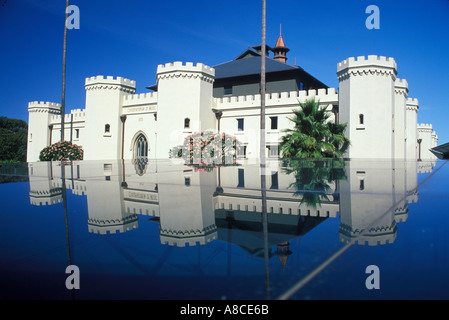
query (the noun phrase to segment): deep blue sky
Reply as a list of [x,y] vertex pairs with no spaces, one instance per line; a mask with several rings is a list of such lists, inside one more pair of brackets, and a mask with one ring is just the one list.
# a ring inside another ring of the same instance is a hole
[[[279,34],[279,25],[282,24],[282,34],[289,51],[289,63],[296,63],[331,87],[338,87],[336,68],[338,62],[352,56],[376,54],[395,58],[398,64],[398,77],[407,79],[411,97],[420,99],[419,123],[432,123],[439,136],[439,144],[449,142],[449,107],[445,99],[449,90],[449,0],[382,1],[370,0],[334,1],[267,0],[267,44],[273,47]],[[164,1],[70,0],[70,4],[79,6],[81,22],[79,30],[69,30],[68,37],[66,110],[85,107],[84,78],[97,75],[122,76],[137,81],[137,93],[147,92],[145,87],[154,83],[157,64],[178,61],[202,62],[211,66],[231,60],[247,48],[261,43],[261,0],[218,0]],[[27,102],[37,100],[61,102],[62,56],[65,0],[0,0],[0,115],[27,120]],[[373,4],[380,8],[380,30],[369,30],[365,27],[366,7]]]

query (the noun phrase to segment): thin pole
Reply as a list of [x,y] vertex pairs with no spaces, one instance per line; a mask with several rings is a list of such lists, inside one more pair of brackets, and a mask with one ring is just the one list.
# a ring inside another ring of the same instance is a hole
[[266,50],[266,0],[262,0],[262,37],[261,52],[262,56],[261,61],[261,85],[260,91],[261,97],[260,132],[260,167],[261,189],[262,215],[262,220],[264,243],[265,278],[266,294],[267,301],[270,297],[269,272],[269,262],[268,229],[267,203],[266,196],[265,161],[265,119],[265,110],[266,72],[265,62]]
[[63,60],[62,81],[62,90],[61,111],[61,136],[60,140],[64,142],[64,136],[65,124],[64,120],[65,116],[65,98],[66,76],[66,62],[67,40],[67,25],[66,25],[68,17],[68,12],[67,8],[69,7],[69,0],[67,0],[66,3],[65,17],[64,26],[64,32],[63,53]]
[[260,161],[263,166],[265,165],[265,105],[266,83],[266,68],[265,64],[266,64],[265,58],[266,54],[266,0],[262,0],[262,37],[261,52],[262,56],[261,61],[261,80],[260,89],[261,99],[260,122]]

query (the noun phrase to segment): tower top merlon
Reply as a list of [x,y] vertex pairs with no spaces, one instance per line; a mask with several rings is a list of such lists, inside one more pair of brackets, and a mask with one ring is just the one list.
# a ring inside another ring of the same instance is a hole
[[46,109],[49,110],[53,111],[53,113],[60,113],[61,109],[61,104],[52,102],[37,101],[33,101],[28,103],[28,110],[29,112],[33,111]]
[[404,79],[402,79],[396,78],[395,85],[395,93],[401,95],[402,95],[406,98],[407,98],[409,90],[408,89],[408,82]]
[[397,78],[395,82],[395,88],[399,89],[403,89],[408,90],[408,83],[406,79],[401,79]]
[[419,108],[419,102],[417,98],[407,98],[406,103],[406,110],[414,111],[418,112]]
[[136,87],[136,82],[133,80],[128,79],[120,77],[115,78],[111,76],[109,76],[105,77],[100,75],[98,76],[91,77],[85,79],[85,86],[98,85],[103,85],[107,86],[112,85],[117,85],[130,88],[131,89],[135,89]]
[[421,123],[417,125],[418,130],[428,130],[432,131],[433,129],[432,124],[427,124]]
[[337,73],[341,73],[348,69],[357,68],[363,68],[378,67],[390,69],[394,69],[394,73],[397,74],[397,64],[394,58],[374,55],[370,55],[366,57],[364,56],[360,56],[356,58],[351,57],[339,63],[337,67]]
[[178,61],[171,63],[167,63],[164,65],[158,65],[157,70],[157,74],[158,78],[163,75],[169,73],[195,73],[204,75],[210,77],[215,78],[215,69],[202,63],[197,63],[195,66],[191,61],[185,63]]

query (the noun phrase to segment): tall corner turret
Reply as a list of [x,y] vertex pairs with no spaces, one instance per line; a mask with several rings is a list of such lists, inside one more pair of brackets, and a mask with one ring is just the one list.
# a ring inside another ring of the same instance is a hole
[[213,100],[213,84],[215,80],[215,69],[201,63],[194,64],[190,62],[185,63],[179,62],[175,62],[157,66],[157,72],[158,94],[157,120],[158,138],[158,145],[156,153],[156,158],[161,159],[168,158],[170,148],[182,143],[185,136],[197,131],[215,130],[216,124],[216,117],[212,110]]
[[28,113],[29,117],[28,126],[27,149],[27,162],[35,162],[39,160],[40,151],[51,144],[51,129],[50,125],[52,116],[59,116],[61,113],[61,104],[52,102],[36,101],[28,103]]
[[85,79],[86,98],[85,135],[86,139],[84,144],[85,160],[99,160],[120,159],[121,155],[120,151],[122,142],[121,139],[123,130],[120,119],[124,97],[135,93],[136,89],[136,83],[132,80],[120,77],[115,78],[111,76],[96,76]]
[[393,117],[395,105],[394,96],[397,71],[397,65],[394,59],[381,56],[371,55],[367,57],[349,58],[339,63],[337,67],[337,74],[339,82],[339,110],[341,123],[347,123],[347,135],[351,142],[347,157],[356,158],[386,159],[394,157],[394,124]]

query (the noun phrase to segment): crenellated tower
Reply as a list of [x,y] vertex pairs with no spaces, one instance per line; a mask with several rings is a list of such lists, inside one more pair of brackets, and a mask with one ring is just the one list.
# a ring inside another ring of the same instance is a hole
[[417,141],[418,137],[417,130],[417,116],[419,108],[419,103],[417,99],[408,98],[406,102],[406,159],[414,161],[418,159],[418,145]]
[[393,128],[394,138],[393,142],[394,158],[399,159],[405,159],[406,157],[406,107],[408,95],[408,84],[406,80],[397,78],[395,84],[395,95],[393,119]]
[[339,114],[341,123],[347,123],[347,135],[351,142],[347,157],[354,158],[388,159],[394,157],[394,123],[393,118],[395,105],[395,86],[397,71],[397,65],[393,58],[371,55],[367,57],[350,58],[339,63],[337,70],[339,82]]
[[60,115],[61,111],[61,104],[50,102],[41,102],[35,101],[28,104],[29,119],[28,123],[29,125],[28,129],[27,148],[27,162],[35,162],[39,160],[39,155],[41,150],[49,145],[50,143],[52,131],[51,122],[52,115]]
[[62,193],[61,170],[61,166],[54,166],[52,162],[44,161],[46,162],[32,162],[28,163],[29,183],[30,190],[29,192],[30,204],[38,206],[43,205],[52,205],[63,201]]
[[[397,234],[396,217],[403,219],[407,212],[407,208],[404,202],[397,203],[396,200],[402,197],[404,189],[401,186],[397,193],[395,187],[395,178],[399,176],[394,174],[393,160],[387,159],[383,159],[371,161],[365,159],[361,160],[351,160],[345,168],[348,179],[340,181],[340,212],[341,224],[339,228],[340,240],[345,243],[354,241],[359,244],[377,245],[390,244],[394,242]],[[374,193],[376,196],[376,201],[372,201]],[[400,176],[405,175],[401,172]]]
[[433,129],[432,124],[420,124],[417,126],[418,136],[418,160],[435,160],[436,156],[429,150],[436,146],[438,139],[436,134]]
[[213,194],[218,181],[215,172],[195,172],[184,167],[180,167],[173,170],[173,167],[168,167],[169,170],[160,167],[159,179],[158,188],[158,193],[160,216],[160,227],[159,231],[161,243],[170,245],[183,247],[187,245],[192,246],[206,244],[217,238],[217,227],[215,223],[215,217],[213,203]]
[[157,144],[156,157],[160,159],[167,159],[171,148],[182,143],[185,136],[195,131],[208,130],[214,130],[216,126],[216,120],[215,115],[212,110],[213,94],[213,84],[215,76],[215,69],[200,63],[193,65],[193,63],[187,63],[175,62],[157,66],[157,73],[158,92],[157,121]]
[[138,228],[138,217],[136,213],[125,210],[124,189],[122,186],[123,178],[123,163],[119,160],[105,162],[97,161],[84,166],[84,173],[86,177],[86,187],[88,191],[87,199],[88,213],[88,219],[87,223],[89,232],[98,234],[119,233],[127,232]]
[[98,76],[85,79],[86,98],[85,135],[84,152],[86,160],[102,160],[121,159],[122,132],[121,113],[123,97],[135,93],[136,85],[134,81],[120,77],[115,78],[111,77]]

